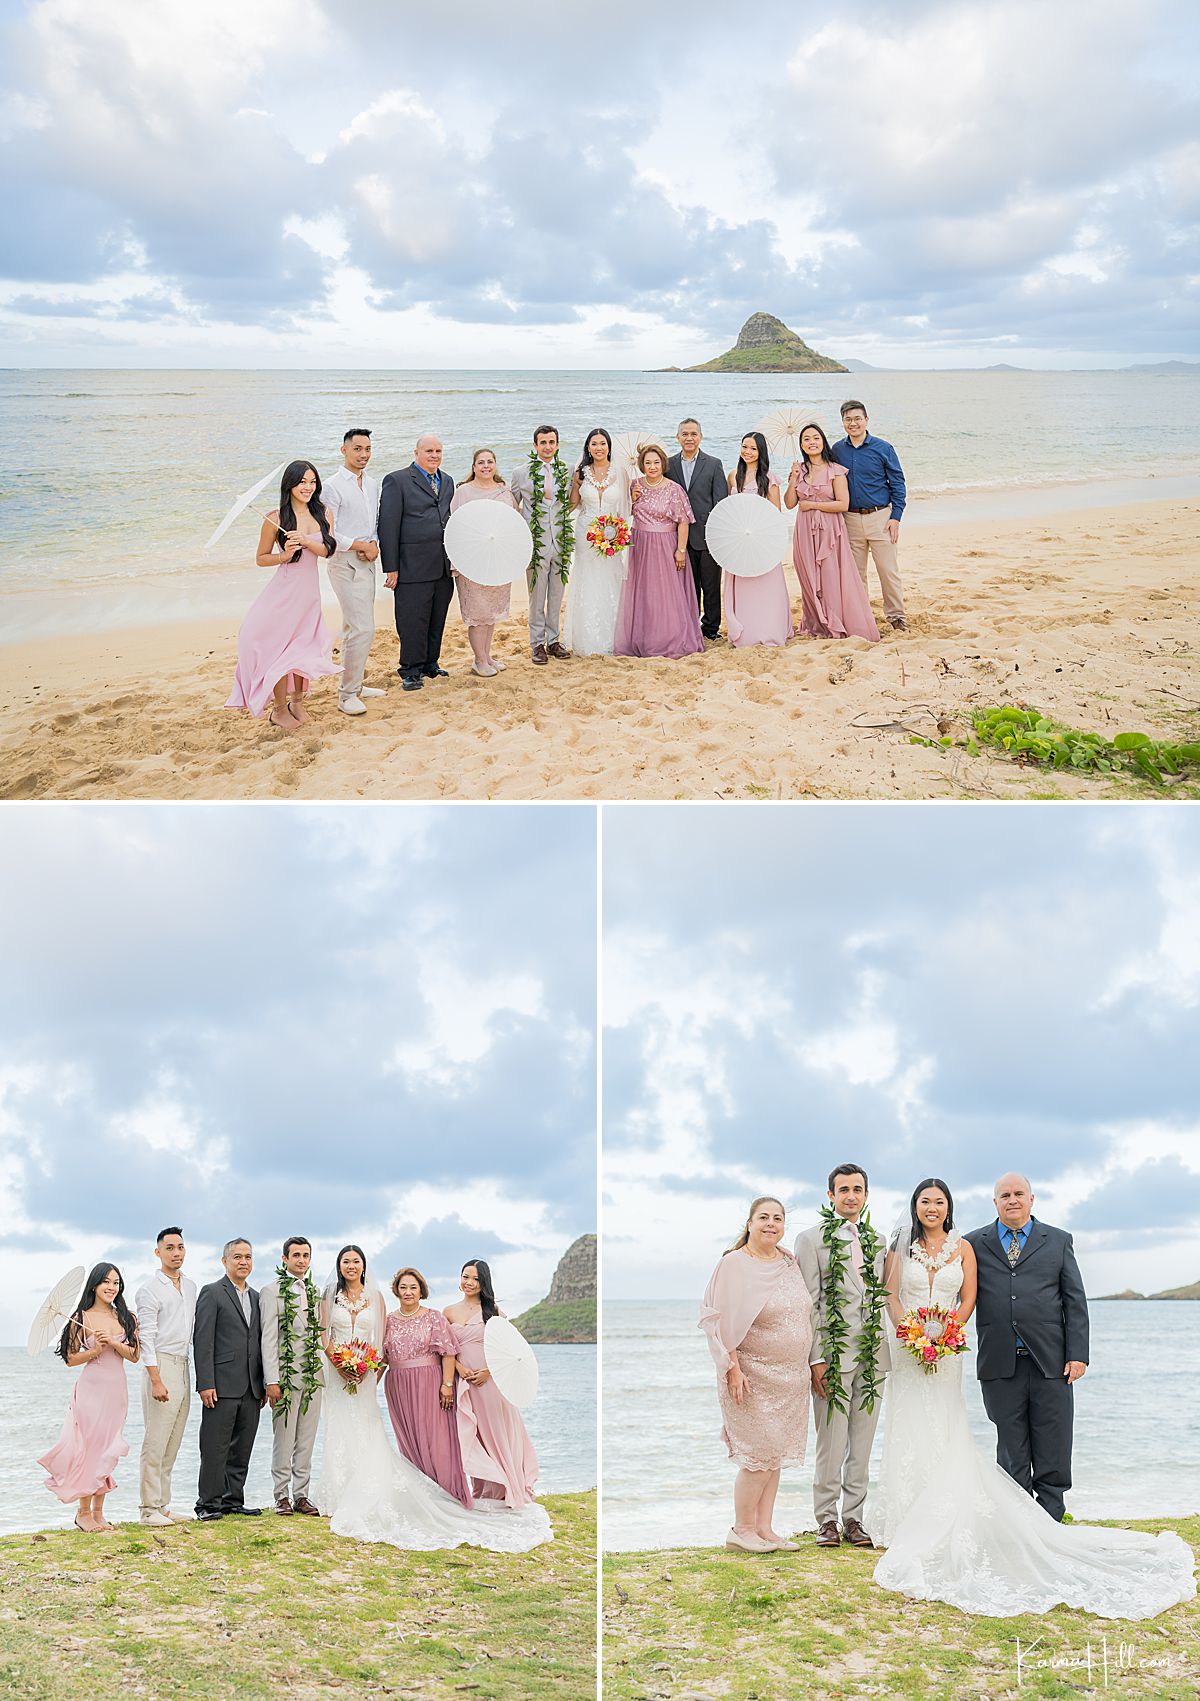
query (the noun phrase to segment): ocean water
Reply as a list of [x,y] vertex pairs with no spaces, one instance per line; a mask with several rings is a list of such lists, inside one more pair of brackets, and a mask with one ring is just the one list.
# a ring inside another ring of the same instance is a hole
[[[604,1308],[603,1539],[606,1550],[623,1551],[721,1543],[731,1520],[733,1467],[722,1445],[714,1366],[697,1322],[698,1303],[607,1303]],[[1090,1304],[1092,1360],[1086,1375],[1076,1386],[1073,1480],[1068,1509],[1079,1517],[1149,1517],[1193,1515],[1200,1511],[1200,1327],[1200,1307],[1190,1302],[1100,1302]],[[777,1528],[814,1528],[811,1494],[814,1443],[810,1420],[806,1465],[782,1474]],[[972,1353],[963,1377],[971,1429],[977,1442],[994,1457],[995,1433],[983,1409]],[[872,1484],[876,1480],[887,1408],[885,1401],[872,1459]]]
[[[22,1348],[0,1348],[0,1534],[69,1526],[75,1509],[62,1506],[45,1488],[36,1460],[57,1439],[75,1374],[50,1352],[31,1360]],[[584,1491],[596,1484],[596,1348],[584,1345],[536,1346],[540,1375],[538,1398],[523,1415],[540,1459],[539,1491],[544,1494]],[[131,1451],[116,1469],[118,1487],[106,1500],[106,1512],[114,1522],[138,1519],[138,1457],[142,1436],[139,1369],[128,1370],[130,1401],[125,1433]],[[194,1398],[172,1482],[175,1510],[190,1511],[194,1503],[198,1468],[199,1400]],[[273,1503],[270,1472],[271,1435],[269,1413],[261,1417],[247,1482],[246,1504],[269,1508]],[[314,1457],[314,1483],[319,1480],[322,1441],[319,1434]],[[379,1399],[388,1435],[392,1434],[382,1393]]]
[[476,446],[493,446],[507,475],[527,453],[534,425],[556,423],[567,455],[577,457],[590,427],[650,431],[672,448],[677,421],[690,412],[702,419],[707,446],[731,466],[741,434],[778,407],[799,407],[839,436],[837,404],[850,394],[866,400],[874,428],[898,446],[911,490],[910,525],[946,518],[1049,511],[1055,506],[1160,494],[1200,495],[1200,374],[1064,373],[882,373],[782,376],[596,372],[308,372],[7,370],[0,377],[0,640],[204,616],[227,617],[242,612],[264,580],[252,561],[259,521],[245,515],[208,556],[202,546],[236,496],[282,460],[304,455],[324,474],[337,469],[342,431],[358,424],[372,429],[377,474],[408,463],[417,434],[432,429],[444,438],[446,467],[459,477]]

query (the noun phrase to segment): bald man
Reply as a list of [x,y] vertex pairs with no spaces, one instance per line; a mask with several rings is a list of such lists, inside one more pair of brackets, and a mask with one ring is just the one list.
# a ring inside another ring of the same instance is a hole
[[385,584],[394,594],[396,630],[400,641],[399,673],[404,691],[421,690],[425,680],[448,676],[440,666],[440,651],[453,585],[450,563],[444,545],[444,536],[455,481],[441,469],[442,443],[434,434],[423,434],[416,442],[412,464],[385,477],[380,494],[378,537]]
[[1073,1383],[1086,1372],[1089,1348],[1089,1322],[1085,1291],[1069,1234],[1032,1217],[1034,1197],[1028,1177],[1011,1171],[997,1181],[994,1196],[996,1220],[966,1235],[976,1254],[978,1277],[976,1366],[985,1408],[997,1431],[997,1463],[1058,1522],[1064,1517],[1066,1492],[1070,1488],[1073,1421]]

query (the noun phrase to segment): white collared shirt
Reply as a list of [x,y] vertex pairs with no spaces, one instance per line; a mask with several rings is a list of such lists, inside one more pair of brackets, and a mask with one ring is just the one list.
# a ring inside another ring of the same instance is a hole
[[135,1306],[141,1350],[141,1362],[145,1367],[156,1366],[160,1352],[186,1357],[192,1340],[197,1292],[195,1283],[180,1271],[179,1288],[160,1268],[135,1293]]
[[360,488],[358,476],[343,466],[333,473],[322,486],[322,497],[332,516],[332,528],[339,553],[346,553],[355,541],[378,541],[379,484],[364,471]]
[[252,1318],[250,1291],[248,1285],[240,1289],[234,1284],[246,1322],[250,1325]]

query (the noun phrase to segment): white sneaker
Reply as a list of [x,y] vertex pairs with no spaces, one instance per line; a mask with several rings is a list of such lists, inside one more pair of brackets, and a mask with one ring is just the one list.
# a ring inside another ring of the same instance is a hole
[[385,689],[362,686],[358,695],[362,698],[383,698],[386,694]]
[[365,705],[358,696],[353,696],[339,699],[338,707],[341,711],[350,715],[362,715],[367,712]]
[[144,1525],[156,1527],[170,1527],[173,1521],[169,1515],[159,1510],[154,1510],[148,1513],[143,1513],[140,1518],[140,1522]]

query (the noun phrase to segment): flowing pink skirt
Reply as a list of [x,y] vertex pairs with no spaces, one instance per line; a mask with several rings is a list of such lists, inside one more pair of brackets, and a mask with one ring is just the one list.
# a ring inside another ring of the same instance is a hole
[[116,1486],[114,1472],[117,1461],[130,1451],[122,1432],[129,1405],[124,1360],[111,1349],[83,1366],[73,1388],[66,1417],[57,1443],[38,1462],[48,1473],[44,1485],[64,1504],[92,1494],[111,1492]]
[[[519,1508],[534,1499],[538,1469],[537,1455],[518,1410],[504,1397],[491,1379],[479,1389],[465,1383],[459,1384],[458,1429],[464,1470],[472,1480],[477,1498],[503,1500],[507,1505]],[[463,1341],[458,1358],[470,1368],[485,1368],[482,1342]]]
[[638,525],[635,515],[628,573],[620,595],[613,654],[621,656],[677,658],[704,650],[694,578],[687,564],[679,571],[674,560],[676,526]]
[[728,637],[731,644],[738,647],[752,645],[783,646],[793,635],[789,592],[782,565],[778,565],[762,576],[750,578],[726,573],[725,613]]
[[437,1483],[469,1510],[474,1504],[464,1471],[455,1409],[445,1410],[440,1406],[441,1363],[423,1361],[388,1368],[384,1384],[386,1400],[400,1452],[423,1473]]
[[338,672],[332,658],[332,637],[322,618],[317,558],[306,549],[294,565],[281,564],[253,604],[239,628],[237,642],[238,660],[233,689],[225,707],[247,709],[258,718],[270,704],[276,684],[286,676],[288,693],[309,689],[312,680]]
[[869,599],[853,556],[843,515],[816,510],[806,512],[798,510],[793,538],[793,558],[801,589],[803,608],[801,630],[805,635],[837,638],[853,635],[876,641],[880,635],[871,610]]

